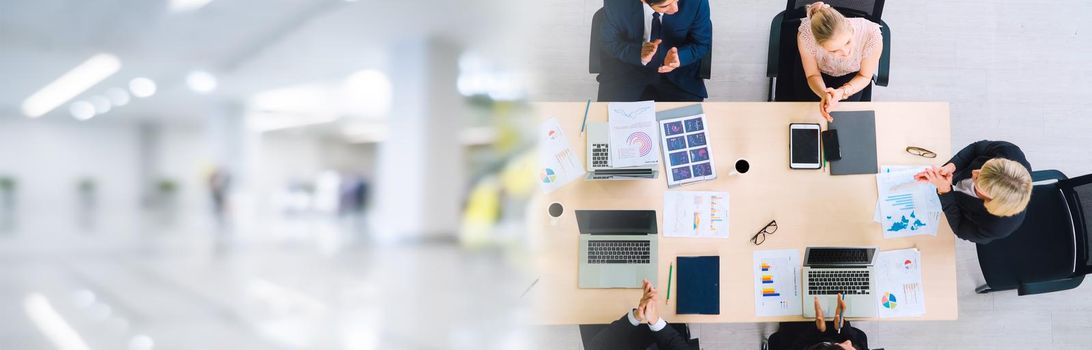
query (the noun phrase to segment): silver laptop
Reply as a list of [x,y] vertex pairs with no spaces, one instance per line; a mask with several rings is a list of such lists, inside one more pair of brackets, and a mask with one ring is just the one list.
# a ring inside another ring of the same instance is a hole
[[641,288],[643,279],[647,279],[656,286],[658,271],[658,244],[655,210],[576,210],[575,214],[580,232],[579,245],[579,288]]
[[607,123],[599,122],[588,122],[586,156],[588,173],[585,180],[626,180],[655,179],[658,174],[659,166],[637,167],[627,167],[615,168],[611,165],[609,127]]
[[818,297],[826,319],[832,320],[837,306],[837,294],[841,293],[846,304],[845,317],[875,317],[877,313],[877,301],[873,293],[876,288],[873,264],[876,252],[876,248],[846,247],[810,247],[806,250],[802,275],[803,283],[803,316],[807,318],[815,318],[814,297]]

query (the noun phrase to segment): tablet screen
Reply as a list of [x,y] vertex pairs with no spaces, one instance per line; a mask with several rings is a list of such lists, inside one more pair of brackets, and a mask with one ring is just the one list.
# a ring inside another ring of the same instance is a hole
[[791,163],[815,164],[819,163],[819,151],[818,147],[819,141],[819,130],[815,129],[792,129],[791,135],[792,139]]

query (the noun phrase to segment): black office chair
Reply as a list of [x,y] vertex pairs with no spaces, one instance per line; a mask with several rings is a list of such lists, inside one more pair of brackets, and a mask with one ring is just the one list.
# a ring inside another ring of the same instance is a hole
[[[602,60],[601,26],[605,16],[604,9],[601,8],[595,12],[592,19],[591,32],[589,43],[589,74],[598,74],[601,72]],[[700,78],[708,80],[711,76],[711,59],[712,49],[703,56],[700,62],[701,66],[699,73]]]
[[1080,285],[1086,274],[1092,272],[1092,261],[1090,255],[1092,240],[1088,235],[1092,230],[1092,186],[1092,174],[1070,179],[1057,170],[1034,171],[1032,177],[1036,182],[1024,222],[1014,233],[1003,239],[986,244],[977,245],[978,258],[986,283],[976,288],[976,292],[982,294],[995,291],[1017,289],[1019,295],[1038,294],[1072,289]]
[[[762,350],[778,350],[788,348],[793,340],[792,337],[803,333],[808,330],[804,328],[811,328],[815,327],[815,322],[781,322],[778,327],[778,331],[770,335],[762,345]],[[884,350],[883,348],[873,350]],[[867,335],[863,336],[867,339]]]
[[[802,66],[797,45],[797,33],[800,22],[806,15],[805,5],[816,2],[818,0],[787,0],[786,9],[774,17],[771,24],[768,54],[767,73],[770,83],[768,94],[768,101],[819,101],[818,97],[810,90]],[[891,49],[891,37],[890,28],[881,18],[884,0],[828,0],[824,2],[830,5],[847,17],[862,17],[879,24],[883,38],[883,47],[877,72],[873,78],[874,85],[888,86]],[[871,101],[871,84],[860,92],[863,101]]]
[[[579,325],[579,328],[583,349],[592,350],[597,350],[591,348],[591,340],[602,330],[610,325],[604,324],[595,324],[593,325]],[[690,339],[690,332],[688,326],[682,323],[668,323],[668,327],[673,327],[678,333],[682,335],[684,339],[688,339],[688,344],[691,350],[700,350],[699,339]],[[652,344],[647,350],[658,350],[658,346],[656,344]]]

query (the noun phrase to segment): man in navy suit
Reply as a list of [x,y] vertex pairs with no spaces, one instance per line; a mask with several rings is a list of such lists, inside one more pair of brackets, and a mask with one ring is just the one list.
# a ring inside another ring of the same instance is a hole
[[599,92],[599,101],[634,101],[645,100],[668,101],[701,101],[708,96],[703,79],[699,76],[701,59],[711,50],[712,36],[712,25],[710,20],[708,0],[604,0],[605,19],[602,24],[602,71],[597,79],[600,83]]

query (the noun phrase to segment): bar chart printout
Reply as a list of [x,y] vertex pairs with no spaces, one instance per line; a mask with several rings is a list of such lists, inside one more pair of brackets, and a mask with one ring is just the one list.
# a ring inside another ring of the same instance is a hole
[[754,266],[755,310],[757,316],[777,316],[798,315],[802,314],[800,288],[800,267],[799,252],[793,248],[786,250],[771,250],[754,252]]

